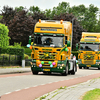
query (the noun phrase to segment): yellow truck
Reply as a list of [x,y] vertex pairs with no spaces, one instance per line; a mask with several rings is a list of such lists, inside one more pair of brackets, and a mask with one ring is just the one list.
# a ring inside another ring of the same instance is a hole
[[[34,28],[34,33],[32,38],[32,36],[29,36],[29,44],[26,46],[31,48],[29,49],[32,49],[31,56],[32,60],[31,65],[31,69],[33,74],[38,74],[38,72],[42,72],[44,73],[51,74],[51,72],[54,72],[59,73],[66,76],[66,75],[70,74],[74,75],[77,70],[76,61],[77,60],[73,59],[73,55],[71,53],[72,35],[72,23],[67,21],[59,20],[61,21],[51,20],[43,20],[39,19],[39,20],[36,24]],[[32,39],[33,38],[33,41]]]
[[80,41],[79,51],[78,56],[78,60],[79,68],[82,69],[82,67],[88,69],[90,68],[88,67],[94,67],[100,69],[100,33],[85,32],[83,32],[82,35],[82,37]]

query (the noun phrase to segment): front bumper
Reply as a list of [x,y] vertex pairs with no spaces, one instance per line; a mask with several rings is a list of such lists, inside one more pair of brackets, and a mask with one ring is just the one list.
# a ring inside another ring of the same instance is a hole
[[32,66],[31,65],[31,70],[38,72],[51,72],[64,73],[66,68],[66,61],[59,61],[57,62],[57,66],[55,67],[40,67],[36,65],[36,60],[33,60],[31,64]]
[[81,67],[93,67],[98,68],[100,65],[95,65],[97,64],[92,65],[80,64],[78,64],[80,68]]
[[65,68],[64,67],[62,68],[58,67],[54,68],[42,68],[35,66],[36,67],[31,67],[31,71],[32,70],[39,72],[51,72],[64,73],[65,72]]

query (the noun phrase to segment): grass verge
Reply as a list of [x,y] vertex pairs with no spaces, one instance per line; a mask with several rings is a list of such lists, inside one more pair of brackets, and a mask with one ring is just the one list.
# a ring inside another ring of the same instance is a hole
[[100,89],[93,89],[95,90],[91,90],[87,92],[86,93],[82,98],[82,100],[100,100]]

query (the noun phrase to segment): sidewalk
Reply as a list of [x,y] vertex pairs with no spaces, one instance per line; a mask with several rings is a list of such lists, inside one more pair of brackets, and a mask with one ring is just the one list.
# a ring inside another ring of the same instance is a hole
[[85,95],[86,92],[90,90],[92,90],[96,88],[100,88],[100,77],[98,78],[96,78],[83,83],[82,83],[68,87],[60,87],[60,88],[55,90],[40,97],[34,100],[82,100],[82,96]]
[[0,75],[3,74],[7,74],[18,73],[31,72],[31,68],[29,67],[30,68],[26,67],[22,68],[23,67],[19,68],[0,68]]

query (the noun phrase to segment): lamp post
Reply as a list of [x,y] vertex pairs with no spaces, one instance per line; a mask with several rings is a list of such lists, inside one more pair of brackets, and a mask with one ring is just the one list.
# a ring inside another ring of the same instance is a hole
[[[73,33],[73,23],[76,18],[75,16],[73,19],[72,17],[72,34],[71,45],[71,52],[72,50],[72,45]],[[84,18],[84,16],[79,16],[80,18]]]
[[72,45],[73,33],[73,23],[75,19],[75,18],[76,17],[72,18],[72,33],[71,44],[71,52],[72,50]]

